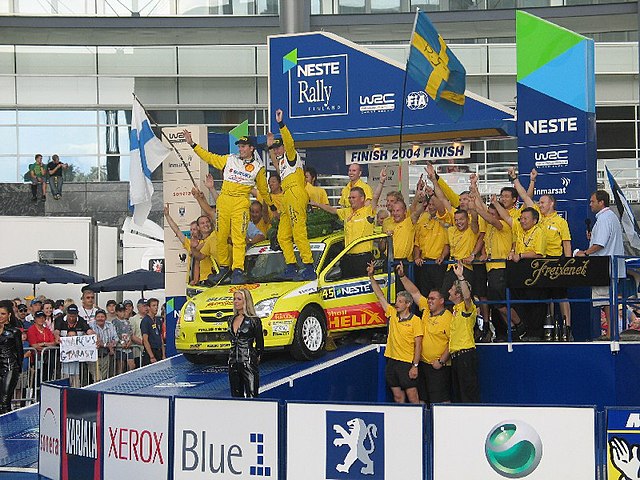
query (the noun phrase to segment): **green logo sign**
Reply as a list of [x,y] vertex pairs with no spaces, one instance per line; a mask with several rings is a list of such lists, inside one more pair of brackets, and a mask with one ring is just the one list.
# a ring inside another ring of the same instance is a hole
[[509,420],[495,425],[487,436],[485,444],[485,455],[491,467],[500,475],[507,478],[524,478],[537,468],[542,458],[542,442],[537,432],[528,424],[518,420]]

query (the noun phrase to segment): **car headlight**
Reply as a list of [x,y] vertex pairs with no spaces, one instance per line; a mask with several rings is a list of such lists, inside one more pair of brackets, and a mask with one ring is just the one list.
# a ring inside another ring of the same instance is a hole
[[196,307],[194,303],[192,302],[188,302],[185,307],[182,319],[186,322],[192,322],[195,320],[196,312]]
[[266,318],[270,316],[274,308],[276,302],[278,298],[276,297],[261,301],[255,304],[255,310],[258,317],[262,318]]

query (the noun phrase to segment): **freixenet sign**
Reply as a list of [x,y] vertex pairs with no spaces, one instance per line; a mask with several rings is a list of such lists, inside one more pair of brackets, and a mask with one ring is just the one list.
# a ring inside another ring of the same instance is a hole
[[518,262],[507,262],[506,280],[508,288],[536,288],[569,287],[609,286],[609,257],[592,257],[522,259]]

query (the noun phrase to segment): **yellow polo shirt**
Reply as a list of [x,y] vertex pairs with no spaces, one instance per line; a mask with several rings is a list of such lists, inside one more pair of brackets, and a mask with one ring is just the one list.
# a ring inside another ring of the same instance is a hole
[[[448,237],[447,242],[450,247],[450,256],[452,260],[461,260],[470,256],[474,249],[477,242],[477,235],[472,231],[471,227],[469,227],[463,231],[459,231],[456,225],[448,228]],[[465,268],[473,269],[471,265],[464,264]],[[448,268],[449,269],[453,268],[453,264],[450,264]]]
[[[337,213],[338,217],[344,222],[345,240],[345,247],[357,239],[373,234],[375,222],[375,214],[370,206],[366,205],[355,211],[351,208],[338,208]],[[372,249],[372,242],[363,242],[349,251],[350,254],[356,254],[370,252]]]
[[471,309],[467,310],[465,302],[463,301],[454,305],[450,329],[450,334],[449,349],[450,353],[454,353],[458,351],[475,347],[474,332],[474,326],[476,322],[477,312],[476,306],[472,303]]
[[415,234],[414,226],[410,216],[407,217],[399,223],[393,222],[393,242],[394,258],[395,260],[406,259],[412,259]]
[[555,212],[553,214],[546,216],[542,216],[540,219],[540,225],[544,231],[546,236],[546,256],[561,256],[563,253],[563,241],[570,241],[571,237],[567,221]]
[[546,236],[542,227],[538,224],[535,225],[527,231],[523,231],[520,222],[517,222],[517,227],[515,221],[514,224],[515,228],[513,228],[514,234],[516,238],[515,246],[515,252],[519,254],[529,252],[533,252],[537,254],[544,255],[546,251]]
[[256,226],[263,234],[264,235],[266,236],[269,228],[271,226],[266,222],[265,221],[262,217]]
[[329,205],[328,197],[326,192],[323,188],[306,183],[305,185],[305,189],[307,192],[310,201],[315,203]]
[[449,212],[445,212],[441,217],[438,213],[434,219],[428,212],[424,212],[419,218],[415,226],[414,245],[420,247],[421,257],[424,259],[434,260],[440,257],[445,246],[448,242],[448,237],[447,228],[453,222]]
[[373,196],[373,191],[371,187],[360,178],[352,185],[350,181],[341,191],[341,196],[339,202],[338,202],[340,206],[347,208],[350,206],[349,200],[349,196],[351,188],[358,187],[363,188],[365,195],[365,200],[372,200]]
[[410,318],[401,322],[398,317],[397,311],[394,306],[389,305],[385,313],[389,320],[389,333],[385,353],[385,357],[404,362],[413,363],[415,338],[423,336],[422,322],[418,316],[412,314]]
[[217,256],[217,236],[215,230],[204,240],[204,244],[200,250],[200,253],[206,256],[200,262],[200,281],[205,280],[212,273],[212,269]]
[[381,230],[383,233],[393,232],[394,228],[394,223],[395,223],[393,219],[390,215],[383,220]]
[[429,311],[427,298],[422,297],[418,303],[418,308],[423,311],[422,321],[423,331],[423,339],[421,360],[427,363],[431,363],[439,359],[449,344],[450,338],[450,328],[453,315],[449,310],[445,309],[440,315],[432,316]]
[[[501,230],[488,223],[487,224],[487,231],[484,238],[485,248],[487,255],[489,259],[503,259],[507,258],[512,247],[513,236],[512,235],[512,230],[504,220],[499,220],[502,225]],[[503,262],[487,262],[486,267],[487,271],[495,269],[506,268],[506,264]]]

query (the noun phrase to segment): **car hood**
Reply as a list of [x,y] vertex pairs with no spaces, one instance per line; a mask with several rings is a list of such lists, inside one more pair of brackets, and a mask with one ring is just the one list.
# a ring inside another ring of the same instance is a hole
[[317,280],[312,281],[304,281],[257,283],[253,283],[241,285],[223,285],[209,288],[196,296],[193,300],[196,305],[199,309],[226,308],[232,308],[233,302],[233,293],[242,288],[246,288],[251,294],[254,304],[264,300],[276,297],[292,296],[310,293],[317,290]]

